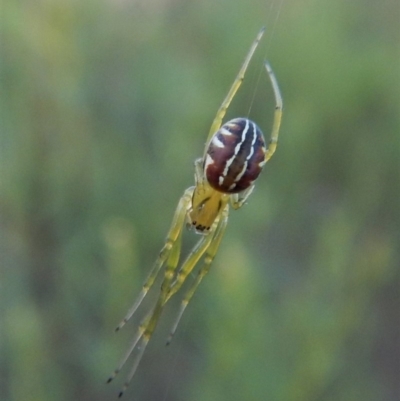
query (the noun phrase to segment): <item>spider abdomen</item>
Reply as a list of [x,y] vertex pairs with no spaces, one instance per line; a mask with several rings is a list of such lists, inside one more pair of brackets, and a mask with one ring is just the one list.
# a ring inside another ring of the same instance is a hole
[[256,179],[260,173],[265,163],[265,143],[262,132],[255,123],[248,119],[244,118],[237,118],[227,122],[214,134],[209,143],[205,154],[204,167],[205,175],[211,187],[220,192],[227,193],[238,193],[248,188]]

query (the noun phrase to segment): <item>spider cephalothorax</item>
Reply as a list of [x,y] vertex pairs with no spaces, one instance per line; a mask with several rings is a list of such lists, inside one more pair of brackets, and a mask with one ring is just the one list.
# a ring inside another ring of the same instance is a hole
[[[202,263],[196,278],[183,297],[182,303],[167,343],[172,339],[181,317],[202,279],[207,273],[221,241],[228,221],[229,205],[238,210],[251,194],[254,184],[264,165],[274,154],[277,144],[282,112],[282,100],[277,81],[269,64],[265,61],[265,67],[271,81],[276,104],[271,137],[267,148],[261,131],[255,123],[246,118],[237,118],[222,124],[226,111],[243,80],[246,69],[264,32],[264,27],[254,40],[241,68],[227,95],[216,114],[209,132],[203,157],[195,161],[195,186],[187,189],[179,201],[173,220],[164,245],[136,301],[116,330],[121,329],[134,313],[153,284],[160,270],[164,267],[164,276],[157,302],[141,323],[128,351],[108,381],[109,382],[116,376],[136,347],[138,352],[134,360],[132,369],[119,395],[120,397],[131,381],[147,345],[154,331],[164,307],[170,298],[177,292],[198,263],[202,258]],[[181,259],[181,249],[182,229],[186,224],[202,235],[197,244],[185,259]]]

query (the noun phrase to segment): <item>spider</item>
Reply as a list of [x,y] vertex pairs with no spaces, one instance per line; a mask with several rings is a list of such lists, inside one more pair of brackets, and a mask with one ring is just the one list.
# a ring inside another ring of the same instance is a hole
[[[282,99],[276,78],[268,62],[265,62],[265,67],[272,85],[276,103],[271,137],[267,148],[261,131],[255,123],[246,118],[235,118],[222,125],[222,120],[232,100],[243,81],[245,72],[266,28],[262,28],[257,35],[226,97],[219,108],[210,128],[203,156],[195,161],[195,186],[188,188],[180,199],[166,240],[153,267],[144,284],[138,297],[125,317],[117,327],[116,331],[120,330],[133,315],[152,286],[160,271],[164,266],[164,274],[159,295],[154,307],[142,321],[127,352],[107,382],[111,382],[122,368],[137,346],[138,352],[133,361],[133,365],[118,397],[123,395],[134,375],[166,303],[178,292],[187,278],[201,259],[203,263],[199,270],[196,278],[183,297],[179,311],[166,343],[170,343],[184,312],[200,283],[209,270],[221,242],[228,222],[229,204],[236,210],[242,207],[254,189],[254,183],[266,162],[270,159],[276,150],[282,114]],[[182,233],[185,222],[187,227],[193,227],[195,232],[202,235],[200,239],[183,262],[181,262],[181,247]]]

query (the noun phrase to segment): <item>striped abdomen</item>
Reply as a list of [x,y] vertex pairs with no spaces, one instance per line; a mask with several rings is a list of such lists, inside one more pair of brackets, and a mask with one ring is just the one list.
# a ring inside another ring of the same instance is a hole
[[215,133],[211,139],[205,154],[204,167],[204,172],[209,183],[215,190],[226,193],[238,193],[248,188],[259,175],[265,163],[265,143],[262,132],[255,123],[245,118],[236,118],[226,123]]

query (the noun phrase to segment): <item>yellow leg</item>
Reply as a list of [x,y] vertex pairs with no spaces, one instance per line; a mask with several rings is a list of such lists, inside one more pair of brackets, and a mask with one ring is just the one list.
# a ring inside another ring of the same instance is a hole
[[272,86],[274,92],[275,100],[275,107],[274,120],[271,135],[270,141],[267,149],[265,153],[265,161],[267,161],[271,158],[275,151],[277,146],[278,139],[281,122],[283,109],[283,103],[277,80],[275,76],[271,67],[268,62],[265,62],[265,67],[269,76]]
[[201,239],[200,240],[195,247],[188,256],[184,263],[183,263],[170,287],[166,298],[166,302],[177,292],[178,292],[181,287],[190,273],[191,273],[198,262],[203,255],[208,249],[213,240],[219,219],[217,218],[212,227],[209,234]]
[[[112,376],[108,379],[108,384],[117,375],[136,347],[139,351],[134,358],[131,370],[127,378],[119,395],[121,397],[131,381],[136,371],[148,342],[149,342],[156,327],[165,305],[171,296],[170,291],[180,274],[176,272],[177,266],[179,262],[180,255],[181,231],[179,231],[168,254],[164,276],[164,279],[162,283],[159,297],[155,306],[142,322],[127,352],[121,361],[117,369],[113,372]],[[202,237],[194,249],[190,254],[184,263],[180,271],[184,268],[185,272],[190,265],[190,272],[207,249],[213,236],[212,230],[209,235]]]
[[[119,369],[123,366],[128,358],[137,345],[138,350],[137,354],[133,360],[133,365],[121,390],[118,397],[122,397],[122,396],[132,380],[135,374],[151,336],[157,324],[159,318],[163,309],[163,305],[159,299],[156,305],[151,314],[146,317],[143,322],[140,326],[137,333],[135,338],[128,352],[119,368],[117,372],[118,374]],[[114,374],[109,380],[108,383],[116,375]]]
[[213,135],[220,127],[222,123],[222,119],[224,118],[226,111],[230,104],[234,96],[241,85],[244,78],[245,73],[251,59],[265,31],[265,26],[258,33],[256,38],[252,44],[250,49],[239,72],[226,97],[220,107],[215,117],[210,129],[206,144],[208,143]]
[[231,195],[231,204],[234,210],[236,210],[242,207],[249,197],[253,191],[254,189],[254,185],[253,183],[250,187],[237,194],[235,194]]
[[181,229],[178,236],[173,243],[167,260],[167,264],[164,275],[164,279],[161,288],[161,292],[156,304],[152,311],[143,319],[128,350],[113,373],[108,380],[107,383],[111,382],[116,376],[125,364],[137,346],[139,351],[135,358],[130,372],[119,395],[120,398],[128,386],[134,375],[142,357],[160,316],[164,305],[166,304],[165,299],[176,269],[179,262],[181,243],[182,230]]
[[[185,191],[178,204],[165,244],[160,252],[159,256],[156,261],[139,294],[133,305],[129,310],[127,314],[117,327],[115,331],[119,331],[133,315],[152,286],[160,270],[169,256],[172,248],[180,235],[184,224],[187,211],[190,205],[193,192],[193,186]],[[180,246],[179,244],[178,254],[180,250]]]
[[148,338],[146,342],[144,337],[142,337],[141,343],[139,348],[139,352],[137,355],[133,365],[125,383],[124,384],[118,396],[120,398],[128,387],[138,367],[145,350],[148,342]]
[[[156,305],[153,309],[142,321],[128,350],[121,360],[118,366],[108,380],[107,383],[111,382],[116,376],[125,364],[132,353],[140,341],[139,352],[135,359],[130,373],[119,396],[121,396],[129,384],[143,355],[145,346],[150,338],[148,334],[149,329],[152,325],[155,326],[162,311],[162,307],[165,303],[164,300],[171,282],[174,276],[174,272],[176,269],[179,262],[181,243],[182,230],[180,230],[177,237],[171,244],[171,248],[168,255],[167,264],[165,271],[160,295]],[[178,207],[177,213],[180,214],[181,212]],[[175,223],[180,221],[179,217]],[[156,275],[154,274],[153,283]],[[145,281],[147,285],[149,280]],[[172,227],[174,229],[174,223]]]
[[[165,275],[161,287],[161,291],[156,304],[153,310],[143,321],[139,328],[132,344],[118,367],[108,381],[109,382],[116,376],[129,357],[136,347],[140,350],[133,360],[133,365],[129,374],[119,394],[120,398],[129,385],[136,371],[142,357],[145,349],[151,338],[156,327],[165,305],[170,298],[169,293],[174,278],[174,274],[179,258],[178,253],[173,250],[170,257],[168,259],[168,264],[165,271]],[[187,262],[194,266],[207,248],[210,242],[209,236],[208,236],[201,239],[195,249],[188,258]]]
[[203,265],[199,271],[196,279],[185,295],[183,299],[179,310],[178,315],[173,325],[169,336],[167,341],[167,345],[169,345],[176,331],[177,327],[184,312],[187,306],[192,298],[200,283],[204,277],[209,271],[212,262],[217,252],[226,228],[228,220],[229,207],[227,205],[222,214],[221,219],[215,231],[211,244],[208,249],[206,253]]

